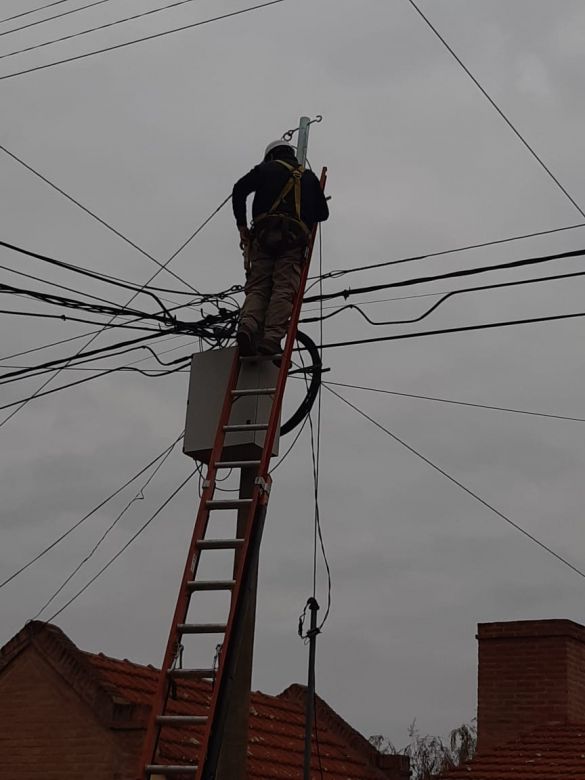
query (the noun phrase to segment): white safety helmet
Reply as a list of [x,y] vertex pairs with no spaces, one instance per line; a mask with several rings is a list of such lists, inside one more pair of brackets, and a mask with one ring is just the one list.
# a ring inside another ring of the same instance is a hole
[[279,139],[268,144],[265,150],[264,155],[265,160],[273,149],[280,147],[286,147],[290,149],[294,153],[296,153],[296,150],[294,146],[288,142],[282,139]]

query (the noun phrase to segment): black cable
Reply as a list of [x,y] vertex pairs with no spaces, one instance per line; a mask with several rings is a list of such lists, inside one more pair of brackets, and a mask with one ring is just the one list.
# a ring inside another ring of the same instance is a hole
[[324,316],[300,319],[302,323],[320,322],[333,317],[347,310],[355,309],[370,325],[379,326],[405,324],[410,324],[422,321],[450,298],[459,295],[472,292],[476,292],[537,283],[548,281],[555,281],[569,278],[573,278],[585,275],[585,270],[566,274],[559,274],[522,280],[518,280],[488,285],[484,285],[456,290],[440,294],[442,297],[423,313],[416,317],[398,320],[377,321],[372,319],[356,304],[348,304]]
[[[65,389],[76,386],[115,372],[119,369],[114,368],[106,370],[93,376],[82,379],[42,392],[38,390],[32,395],[14,402],[8,403],[0,406],[0,410],[26,404],[33,399],[50,395]],[[182,370],[183,366],[159,373],[154,376],[164,376],[176,373],[178,371]],[[46,387],[46,383],[40,387]]]
[[0,20],[0,24],[21,17],[32,14],[50,7],[61,4],[69,0],[52,0],[54,1],[42,6],[32,9],[17,14]]
[[585,212],[579,205],[548,167],[534,149],[517,129],[511,121],[488,93],[446,40],[413,0],[407,0],[409,3],[452,56],[512,131],[566,197],[584,218]]
[[[77,199],[70,195],[65,191],[4,146],[0,143],[0,149],[11,158],[83,211],[115,235],[144,256],[159,266],[159,271],[165,269],[170,274],[188,287],[198,295],[198,291],[185,280],[166,267],[169,264],[170,260],[164,265],[153,256],[137,244],[96,214],[96,213],[84,205]],[[148,285],[154,276],[147,283]]]
[[[146,256],[150,258],[149,254],[82,204],[10,151],[0,144],[0,149],[48,185],[95,219],[120,238]],[[183,281],[167,267],[176,257],[204,228],[230,199],[231,194],[213,211],[168,259],[162,266],[159,262],[152,258],[157,265],[161,266],[146,282],[144,286],[150,284],[164,267],[174,276]],[[34,398],[50,393],[43,393],[44,389],[55,379],[59,372],[50,377],[38,387],[37,391],[5,417],[0,423],[0,429]],[[112,322],[104,324],[102,329],[91,335],[89,339],[77,354],[79,354],[93,342]],[[126,306],[130,305],[138,294],[137,292],[127,301]]]
[[[154,335],[143,336],[117,343],[108,347],[98,348],[85,353],[45,362],[34,367],[35,369],[44,368],[53,368],[63,364],[69,365],[74,359],[82,357],[86,359],[105,352],[124,347],[134,346],[146,341],[165,335],[166,331],[157,331]],[[0,376],[1,380],[20,375],[23,371],[12,371],[4,374]]]
[[158,508],[154,513],[122,547],[82,588],[78,591],[57,611],[46,622],[51,623],[80,596],[103,574],[146,529],[179,492],[181,491],[197,472],[193,471],[171,494]]
[[98,296],[73,288],[30,274],[0,264],[0,269],[38,282],[53,287],[73,293],[82,295],[88,298],[102,302],[111,305],[115,305],[111,300]]
[[19,288],[12,285],[0,284],[0,295],[4,293],[32,299],[38,301],[52,305],[93,313],[109,315],[113,317],[131,317],[143,320],[152,320],[168,326],[175,324],[175,319],[165,310],[166,314],[151,314],[136,309],[93,303],[76,299],[67,298],[53,294],[23,288]]
[[585,222],[573,225],[530,233],[518,235],[502,239],[489,241],[467,245],[448,250],[443,250],[404,258],[390,261],[386,261],[347,269],[340,269],[329,272],[323,276],[324,279],[331,278],[337,278],[348,274],[395,265],[452,254],[463,252],[475,249],[484,248],[536,237],[572,230],[579,228],[585,227]]
[[90,550],[67,576],[34,616],[31,620],[37,620],[40,616],[57,597],[80,570],[94,555],[110,533],[134,503],[144,499],[144,491],[148,486],[163,466],[171,454],[176,445],[183,437],[184,432],[182,432],[172,445],[168,448],[159,462],[144,483],[139,489],[137,493],[118,514],[94,544]]
[[94,0],[94,2],[58,14],[17,27],[0,33],[0,37],[24,30],[50,21],[64,17],[111,1],[112,0]]
[[585,579],[585,573],[547,545],[485,500],[476,493],[403,440],[336,391],[324,384],[325,388],[351,408],[432,468],[514,528],[581,577]]
[[54,44],[106,29],[135,20],[195,1],[196,0],[175,0],[173,3],[118,20],[64,36],[1,55],[0,60],[9,57],[19,54],[28,52]]
[[268,1],[236,11],[224,14],[201,21],[182,26],[171,30],[153,34],[119,44],[113,45],[42,65],[37,66],[6,75],[0,76],[0,81],[42,70],[56,66],[80,60],[96,55],[116,50],[139,43],[156,39],[161,37],[191,29],[225,19],[241,15],[256,10],[284,2],[284,0],[268,0]]
[[[69,315],[61,314],[55,314],[32,312],[17,310],[0,310],[0,314],[5,314],[19,316],[24,316],[33,318],[56,319],[63,321],[79,322],[84,324],[101,325],[102,323],[84,318],[80,318]],[[143,326],[133,326],[126,323],[111,323],[111,320],[107,325],[112,328],[118,328],[154,332],[160,332],[156,329]]]
[[[44,548],[32,558],[0,583],[0,589],[3,588],[49,552],[87,520],[95,514],[133,482],[143,474],[176,445],[175,441],[147,464],[128,480],[119,488],[96,506],[50,544]],[[177,441],[181,439],[181,435]]]
[[385,389],[332,381],[328,381],[327,384],[335,386],[343,387],[402,397],[425,400],[459,406],[499,411],[503,412],[568,421],[585,423],[585,418],[573,417],[550,413],[545,413],[522,409],[483,404],[450,399],[440,397],[401,392]]
[[[157,377],[175,373],[176,369],[171,370],[157,369],[149,371],[135,368],[131,366],[119,366],[107,367],[102,369],[94,366],[87,369],[79,368],[79,366],[88,363],[93,363],[95,358],[91,357],[85,360],[78,359],[73,366],[67,366],[62,368],[62,370],[75,371],[102,371],[108,373],[113,373],[123,370],[140,373],[145,376]],[[4,375],[0,376],[0,385],[9,384],[14,382],[21,381],[48,373],[52,373],[54,369],[50,367],[46,368],[39,365],[35,366],[27,366],[20,370],[18,377],[3,379]],[[139,349],[149,349],[144,345],[137,347],[133,346],[112,353],[109,357],[117,357]],[[180,368],[186,368],[187,362],[191,360],[191,355],[187,355],[172,361],[170,365],[178,366]]]
[[297,330],[297,342],[307,350],[312,361],[312,365],[304,371],[306,376],[306,372],[310,372],[311,379],[307,386],[307,392],[305,397],[299,406],[287,421],[280,427],[280,436],[284,436],[293,430],[304,421],[311,410],[318,395],[321,382],[322,372],[322,363],[320,354],[313,340],[306,334]]
[[344,290],[320,295],[305,297],[303,303],[329,300],[341,297],[346,298],[357,293],[370,293],[380,290],[418,285],[441,280],[457,278],[491,272],[541,264],[548,262],[585,256],[585,248],[568,252],[559,253],[527,258],[515,261],[478,267],[466,268],[451,272],[407,279],[378,285],[373,285],[357,288],[348,288]]
[[446,328],[429,331],[420,331],[413,333],[394,334],[394,335],[349,341],[332,343],[323,345],[324,349],[373,343],[438,335],[462,332],[484,330],[519,325],[570,319],[585,317],[585,312],[576,312],[567,314],[498,322],[467,326],[463,326],[452,328]]
[[0,240],[0,246],[31,258],[40,260],[49,264],[66,269],[72,272],[110,284],[121,288],[139,292],[153,298],[162,311],[168,313],[167,309],[158,296],[154,293],[127,282],[106,277],[99,273],[83,267],[79,266],[22,248],[18,246]]

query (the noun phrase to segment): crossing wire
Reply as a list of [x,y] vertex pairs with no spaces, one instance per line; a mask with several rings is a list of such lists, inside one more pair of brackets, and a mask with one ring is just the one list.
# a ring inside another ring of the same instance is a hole
[[137,502],[144,499],[144,491],[152,481],[167,461],[176,445],[183,438],[184,430],[166,451],[152,472],[138,490],[137,494],[132,498],[118,514],[102,534],[89,551],[63,581],[59,587],[58,587],[31,620],[37,620],[41,615],[59,595],[81,569],[94,555],[110,533],[116,526],[129,509]]
[[176,1],[167,5],[111,22],[73,33],[17,50],[0,55],[0,60],[17,55],[69,40],[106,29],[145,17],[189,3],[197,1],[198,0],[174,0]]
[[61,607],[45,622],[51,623],[75,601],[99,578],[104,574],[107,570],[132,544],[146,529],[172,500],[187,484],[194,476],[198,472],[195,470],[187,476],[187,477],[156,510],[151,516],[130,538],[115,555],[111,557],[105,565],[80,589]]
[[323,385],[327,391],[331,393],[348,406],[379,429],[428,465],[477,501],[527,538],[585,580],[585,573],[561,554],[557,552],[484,499],[476,492],[461,482],[391,431],[335,390],[330,387],[324,381]]
[[316,302],[335,299],[341,297],[345,299],[355,294],[376,292],[380,290],[391,289],[411,286],[449,279],[453,279],[497,271],[514,269],[537,265],[558,260],[567,260],[585,255],[585,249],[578,249],[573,251],[543,255],[509,262],[477,267],[460,269],[456,271],[406,279],[389,283],[352,288],[325,294],[304,297],[304,303]]
[[328,380],[327,385],[349,388],[400,397],[424,400],[458,406],[498,411],[508,413],[575,422],[585,423],[585,418],[575,417],[551,413],[547,413],[509,407],[504,407],[444,398],[440,397],[395,391],[383,388],[379,388],[334,381]]
[[224,14],[198,22],[186,25],[163,32],[153,34],[119,44],[95,50],[42,65],[29,68],[6,75],[0,76],[0,81],[10,79],[27,74],[83,59],[108,52],[121,49],[135,44],[160,38],[169,35],[202,26],[257,10],[284,2],[286,0],[269,0],[269,1],[232,12]]
[[478,80],[464,63],[444,37],[432,23],[419,7],[414,0],[407,0],[407,1],[451,55],[516,136],[551,179],[579,213],[585,218],[585,212],[542,159],[519,131]]
[[404,258],[343,269],[333,270],[324,275],[324,279],[341,277],[349,274],[396,265],[453,254],[465,252],[476,249],[486,248],[532,238],[545,236],[585,227],[585,223],[578,223],[572,225],[522,234],[500,239],[465,245],[452,249],[430,252],[425,254],[410,256]]
[[565,314],[537,317],[508,321],[503,321],[458,327],[437,329],[429,331],[419,331],[411,333],[404,333],[385,336],[336,342],[323,345],[323,349],[335,348],[406,339],[410,339],[430,336],[464,332],[468,332],[502,328],[519,325],[566,320],[585,317],[585,311]]
[[52,0],[54,1],[42,6],[32,9],[20,13],[0,20],[0,24],[18,18],[35,13],[44,9],[58,5],[68,1],[69,0]]
[[67,530],[58,537],[34,556],[25,564],[20,567],[0,583],[0,590],[8,584],[28,569],[58,545],[79,527],[95,514],[147,471],[170,451],[174,447],[177,442],[175,441],[131,477],[120,487],[97,505]]
[[77,8],[54,15],[43,19],[28,23],[19,27],[13,28],[9,30],[0,32],[0,37],[14,33],[32,27],[79,12],[95,6],[101,5],[112,0],[96,0],[96,1]]

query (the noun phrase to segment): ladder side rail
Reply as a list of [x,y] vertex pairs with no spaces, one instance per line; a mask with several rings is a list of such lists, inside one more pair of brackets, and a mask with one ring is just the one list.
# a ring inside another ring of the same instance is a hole
[[[277,428],[280,415],[285,388],[300,316],[301,309],[313,251],[318,225],[313,226],[302,271],[299,289],[293,306],[280,369],[277,381],[260,464],[258,472],[260,477],[267,478]],[[325,189],[327,177],[327,169],[325,166],[321,171],[320,182],[321,190]]]
[[160,735],[160,727],[157,722],[157,715],[162,714],[170,692],[171,682],[168,672],[175,658],[177,637],[177,625],[185,622],[190,600],[187,582],[193,578],[199,561],[199,554],[196,543],[205,535],[209,519],[207,503],[214,495],[216,469],[215,464],[221,457],[225,439],[224,427],[229,419],[232,403],[232,391],[236,386],[239,373],[239,357],[236,351],[231,367],[212,451],[206,475],[206,483],[201,496],[195,524],[181,581],[177,603],[173,618],[157,686],[152,702],[139,768],[139,776],[140,780],[146,777],[146,766],[154,761]]
[[207,720],[205,739],[201,744],[206,746],[205,757],[201,756],[201,763],[196,776],[202,780],[214,780],[220,755],[227,714],[227,706],[229,702],[238,660],[239,646],[250,593],[250,578],[259,555],[261,541],[267,510],[267,500],[256,505],[256,510],[250,520],[251,530],[248,536],[248,543],[241,555],[241,562],[236,580],[239,585],[233,597],[233,605],[226,635],[230,638],[223,650],[219,673],[215,681],[214,698],[210,710],[214,713],[214,717]]
[[[268,470],[280,414],[281,407],[308,274],[317,228],[316,225],[312,232],[308,247],[298,292],[294,303],[272,405],[259,468],[259,476],[253,492],[249,524],[244,545],[241,551],[225,638],[224,650],[226,659],[234,664],[238,649],[234,644],[232,634],[234,627],[241,618],[244,574],[249,568],[250,551],[259,553],[262,532],[271,481]],[[221,732],[217,738],[215,734],[219,718],[223,717],[219,707],[226,700],[225,683],[226,665],[221,657],[210,708],[210,714],[201,745],[200,762],[196,771],[195,780],[213,780],[221,743]],[[256,529],[257,517],[258,506],[263,507],[261,526]],[[323,168],[320,181],[322,190],[325,186],[327,168]],[[209,750],[213,743],[213,755]]]

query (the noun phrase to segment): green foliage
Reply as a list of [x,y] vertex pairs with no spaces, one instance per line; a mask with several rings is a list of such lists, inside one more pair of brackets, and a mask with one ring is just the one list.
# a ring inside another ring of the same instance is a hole
[[399,749],[388,739],[382,735],[373,735],[369,741],[379,752],[387,754],[400,754],[408,756],[410,760],[412,780],[432,780],[441,774],[470,760],[475,753],[477,741],[475,722],[464,724],[452,730],[446,744],[441,737],[426,735],[421,735],[414,720],[408,728],[410,742],[406,747]]

